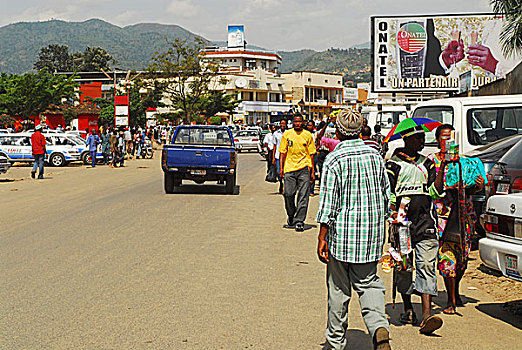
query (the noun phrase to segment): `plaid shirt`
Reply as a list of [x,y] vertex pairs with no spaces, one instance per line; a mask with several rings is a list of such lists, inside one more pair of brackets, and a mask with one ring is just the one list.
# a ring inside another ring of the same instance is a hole
[[350,263],[365,263],[377,261],[382,255],[385,233],[385,220],[389,209],[390,193],[390,186],[383,159],[378,152],[364,144],[361,139],[343,141],[326,157],[323,167],[324,174],[321,174],[321,185],[319,209],[316,220],[329,226],[327,238],[330,254],[337,260]]

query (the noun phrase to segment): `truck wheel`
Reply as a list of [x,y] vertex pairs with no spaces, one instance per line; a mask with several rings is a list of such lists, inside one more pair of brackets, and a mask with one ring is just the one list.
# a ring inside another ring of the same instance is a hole
[[226,181],[225,190],[227,194],[234,194],[234,190],[236,183],[236,175],[235,173],[232,175],[228,175]]
[[49,161],[50,165],[54,166],[55,167],[60,167],[65,165],[66,161],[65,162],[65,158],[62,154],[56,153],[51,155]]
[[164,185],[165,193],[169,194],[174,192],[175,182],[174,174],[170,173],[164,173]]

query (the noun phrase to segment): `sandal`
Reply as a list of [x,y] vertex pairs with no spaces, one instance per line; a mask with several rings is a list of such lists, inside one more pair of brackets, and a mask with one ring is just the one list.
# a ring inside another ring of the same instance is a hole
[[401,314],[400,317],[400,322],[404,324],[412,324],[412,325],[417,323],[416,314],[411,310]]
[[437,316],[430,316],[427,318],[421,323],[419,331],[423,334],[430,334],[434,332],[436,330],[442,327],[443,322],[441,318]]

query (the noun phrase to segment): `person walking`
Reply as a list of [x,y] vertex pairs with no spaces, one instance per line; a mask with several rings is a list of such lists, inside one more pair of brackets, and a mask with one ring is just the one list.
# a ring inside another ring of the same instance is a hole
[[124,131],[120,130],[118,135],[117,150],[117,154],[118,160],[117,158],[117,163],[119,163],[119,167],[124,167],[125,153],[125,146]]
[[[434,207],[432,199],[437,199],[441,197],[442,189],[442,172],[437,174],[435,164],[429,159],[419,153],[424,148],[425,140],[425,132],[421,125],[401,132],[405,147],[396,149],[393,156],[386,164],[392,194],[390,207],[394,211],[392,218],[397,218],[397,208],[403,203],[410,202],[404,217],[410,222],[409,228],[413,250],[406,260],[413,262],[413,252],[414,254],[414,265],[397,272],[397,289],[401,294],[404,306],[404,311],[399,320],[405,324],[416,324],[417,320],[411,300],[411,294],[417,294],[421,296],[422,306],[422,320],[419,331],[424,334],[431,334],[442,326],[442,318],[431,314],[432,297],[437,296],[437,283],[436,270],[438,247]],[[413,282],[413,268],[415,268],[416,276]],[[441,163],[443,169],[446,163]]]
[[[302,115],[296,115],[293,120],[294,127],[283,134],[279,148],[280,156],[280,170],[279,174],[280,178],[284,178],[284,193],[285,207],[287,214],[287,223],[289,227],[294,227],[297,232],[304,232],[304,223],[307,213],[309,198],[310,182],[315,180],[313,155],[316,153],[316,150],[312,135],[309,131],[304,130],[304,121]],[[297,195],[297,206],[296,203],[296,193]]]
[[101,135],[101,148],[103,157],[103,161],[105,165],[109,165],[109,156],[111,152],[110,151],[110,133],[108,129]]
[[273,141],[273,135],[276,130],[276,129],[275,125],[270,125],[268,129],[269,129],[269,131],[265,136],[263,140],[263,146],[267,151],[267,174],[273,167],[272,161],[273,155],[273,151],[274,145],[272,139]]
[[[437,215],[437,225],[439,241],[438,266],[439,273],[443,276],[447,294],[447,303],[446,307],[442,312],[446,314],[456,314],[456,310],[457,306],[463,306],[459,291],[460,282],[467,267],[472,238],[477,218],[473,205],[471,195],[481,190],[484,186],[485,180],[481,175],[476,176],[474,185],[466,190],[465,204],[463,210],[460,214],[465,217],[464,237],[461,237],[461,243],[449,241],[443,234],[451,212],[454,206],[459,205],[455,201],[458,195],[458,190],[447,186],[445,181],[447,169],[443,169],[441,166],[445,157],[441,150],[439,152],[428,155],[428,158],[434,162],[437,172],[444,172],[444,180],[445,194],[442,198],[434,200],[434,204]],[[451,133],[454,129],[452,125],[446,124],[440,126],[436,129],[435,136],[439,150],[442,148],[442,142],[450,138]]]
[[130,149],[132,145],[132,135],[128,127],[126,127],[124,132],[125,148],[125,152],[130,154]]
[[34,162],[33,167],[31,172],[31,176],[34,180],[37,169],[39,170],[38,179],[43,179],[44,169],[44,163],[46,152],[46,142],[45,138],[41,132],[42,128],[41,123],[35,127],[35,132],[31,135],[31,139],[32,153],[34,158]]
[[381,148],[379,144],[374,140],[370,137],[372,136],[370,127],[366,125],[365,127],[364,125],[361,131],[360,138],[363,140],[364,144],[370,147],[375,150],[380,154],[381,154]]
[[385,287],[383,282],[377,275],[377,266],[382,254],[385,237],[385,219],[389,209],[390,195],[390,187],[384,162],[379,154],[366,146],[359,137],[363,122],[361,114],[350,110],[344,110],[338,114],[336,122],[336,135],[341,142],[325,159],[321,180],[320,201],[316,220],[320,225],[317,250],[319,260],[327,265],[328,315],[327,328],[325,334],[327,342],[331,349],[345,349],[347,344],[348,310],[352,288],[358,293],[361,310],[365,324],[373,340],[375,349],[391,349],[389,342],[389,325],[385,313]]
[[110,166],[111,168],[115,168],[117,163],[118,153],[118,140],[117,131],[113,129],[111,137],[110,138],[110,145],[111,149],[112,159]]
[[279,193],[282,194],[283,192],[283,178],[279,176],[280,172],[280,153],[279,149],[283,135],[287,129],[287,120],[280,120],[280,129],[274,132],[272,140],[273,148],[273,157],[272,162],[276,168],[276,174],[278,175],[279,183]]
[[[306,130],[310,132],[312,134],[314,145],[316,145],[316,133],[314,132],[315,124],[312,120],[309,120],[306,124]],[[315,196],[315,178],[314,176],[314,180],[310,182],[310,188],[309,192],[311,197]],[[317,151],[313,156],[313,158],[314,168],[310,170],[313,171],[315,175],[317,164]]]
[[89,134],[86,141],[87,145],[89,149],[89,153],[91,158],[91,167],[94,168],[96,163],[97,146],[100,144],[100,139],[98,135],[96,134],[96,130],[93,128]]
[[374,127],[374,134],[370,137],[381,146],[381,154],[384,159],[386,155],[386,154],[388,150],[388,143],[383,143],[385,136],[381,134],[381,126],[377,123]]

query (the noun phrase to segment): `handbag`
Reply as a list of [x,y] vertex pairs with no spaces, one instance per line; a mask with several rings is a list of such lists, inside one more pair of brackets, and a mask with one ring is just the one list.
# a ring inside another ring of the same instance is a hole
[[463,240],[461,227],[460,220],[460,208],[458,196],[455,196],[448,219],[446,225],[442,234],[442,242],[450,242],[455,243],[462,244]]

